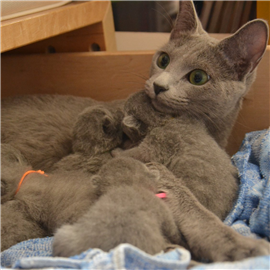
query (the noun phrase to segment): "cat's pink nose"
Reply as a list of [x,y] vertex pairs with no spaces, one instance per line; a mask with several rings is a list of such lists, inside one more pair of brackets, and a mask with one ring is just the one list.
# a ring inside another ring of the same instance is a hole
[[156,95],[157,95],[162,92],[164,92],[168,90],[169,89],[163,86],[157,85],[159,84],[154,83],[153,85],[154,87],[154,91]]

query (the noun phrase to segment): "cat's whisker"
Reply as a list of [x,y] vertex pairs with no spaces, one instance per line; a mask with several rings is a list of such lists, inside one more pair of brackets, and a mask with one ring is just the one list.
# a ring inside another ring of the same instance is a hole
[[127,81],[126,83],[130,85],[132,85],[136,87],[138,91],[144,89],[145,89],[145,85],[144,84],[137,81]]
[[[224,123],[223,119],[219,119],[219,123],[222,122],[223,122],[223,123],[221,123],[222,125],[218,125],[216,121],[205,112],[202,110],[199,111],[201,112],[190,111],[190,112],[195,114],[198,119],[201,119],[202,117],[202,115],[214,126],[216,130],[221,130],[221,129]],[[205,105],[201,103],[197,103],[203,106],[202,107]],[[205,108],[207,108],[206,105]],[[199,109],[199,108],[200,107],[196,108]],[[215,117],[215,114],[214,115]],[[217,119],[217,116],[216,117]]]
[[238,126],[242,126],[241,127],[250,129],[251,127],[251,126],[244,124],[246,123],[240,122],[244,120],[244,118],[240,119],[237,119],[235,123],[237,123]]
[[135,76],[144,80],[145,81],[149,79],[149,77],[147,77],[141,74],[133,72],[128,72],[128,74],[131,74]]
[[136,76],[136,77],[141,79],[145,81],[146,81],[150,78],[142,74],[134,72],[129,72],[131,71],[127,72],[126,70],[120,70],[120,74],[122,75],[126,75],[130,76],[131,75]]
[[162,8],[165,13],[166,14],[164,14],[158,10],[154,8],[153,9],[153,10],[163,17],[168,22],[172,29],[174,27],[172,18],[171,17],[167,10],[162,6],[164,5],[162,5],[157,2],[156,2],[159,6],[160,7]]

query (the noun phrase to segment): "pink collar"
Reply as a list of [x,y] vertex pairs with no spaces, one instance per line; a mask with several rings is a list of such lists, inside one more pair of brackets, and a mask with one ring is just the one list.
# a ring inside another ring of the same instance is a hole
[[163,192],[155,194],[156,196],[162,199],[167,197],[167,196],[165,192]]

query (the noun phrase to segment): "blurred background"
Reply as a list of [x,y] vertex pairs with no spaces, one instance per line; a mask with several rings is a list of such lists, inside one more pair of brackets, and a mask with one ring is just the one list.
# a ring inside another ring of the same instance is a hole
[[[128,31],[151,32],[170,32],[175,18],[178,11],[178,1],[112,1],[115,26],[116,31]],[[194,1],[197,13],[199,16],[205,30],[211,33],[232,33],[248,21],[256,18],[256,1]]]

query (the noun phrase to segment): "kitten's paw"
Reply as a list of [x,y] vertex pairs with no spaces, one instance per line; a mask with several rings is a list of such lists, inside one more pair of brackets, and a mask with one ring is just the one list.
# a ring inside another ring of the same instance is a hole
[[239,236],[235,244],[231,244],[226,247],[226,245],[224,246],[223,251],[216,255],[215,261],[238,261],[246,258],[253,257],[261,256],[270,255],[270,243],[264,240],[260,239],[254,239],[239,235]]
[[122,156],[122,155],[124,151],[124,150],[120,148],[117,148],[111,151],[112,158],[113,157],[118,157]]
[[73,225],[64,225],[59,229],[57,230],[55,236],[54,234],[53,247],[53,256],[64,257],[68,257],[76,255],[81,253],[81,251],[76,244],[76,241],[80,241],[77,238],[76,233],[73,229]]

